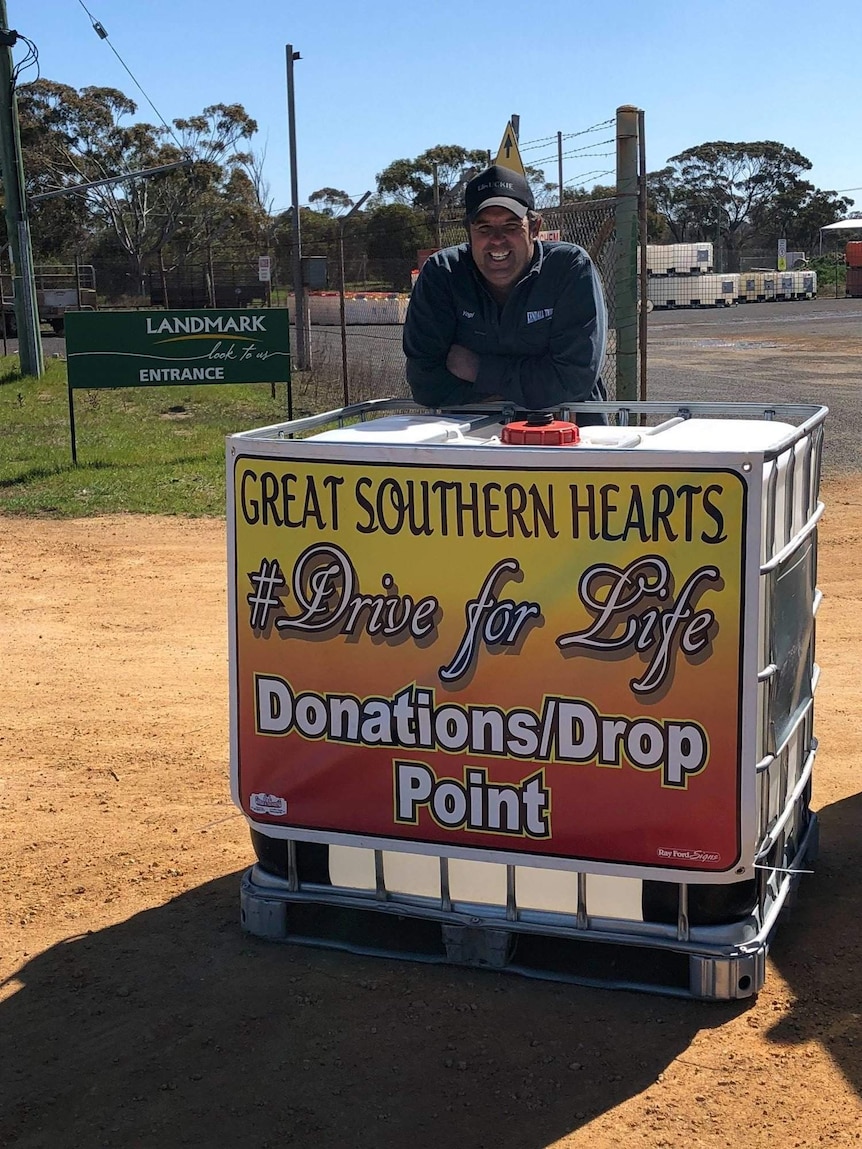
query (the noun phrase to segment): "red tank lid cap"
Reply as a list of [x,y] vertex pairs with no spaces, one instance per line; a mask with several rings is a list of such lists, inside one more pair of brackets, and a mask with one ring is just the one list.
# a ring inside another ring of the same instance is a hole
[[510,423],[502,426],[502,443],[514,445],[560,446],[570,446],[579,444],[579,433],[578,426],[571,422],[555,420],[551,413],[536,413],[525,420]]

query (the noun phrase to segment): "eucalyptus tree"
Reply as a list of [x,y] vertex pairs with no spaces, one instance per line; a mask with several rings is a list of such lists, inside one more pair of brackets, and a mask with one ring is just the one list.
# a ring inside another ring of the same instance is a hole
[[811,161],[798,150],[770,140],[751,142],[713,141],[690,148],[669,159],[666,167],[649,175],[648,182],[651,204],[665,221],[673,239],[681,242],[722,236],[733,261],[748,243],[763,243],[776,235],[790,236],[798,226],[799,234],[809,236],[816,221],[838,219],[847,202],[833,192],[816,189],[803,175],[812,168]]
[[323,214],[330,217],[349,209],[353,206],[353,202],[348,193],[342,190],[327,186],[316,190],[309,195],[308,202]]
[[399,159],[392,162],[377,176],[377,190],[383,201],[421,209],[427,212],[433,211],[436,195],[440,204],[445,205],[454,200],[465,183],[488,164],[488,151],[483,149],[469,149],[456,145],[438,145],[428,149],[413,159]]
[[[196,115],[174,120],[172,126],[135,121],[136,103],[115,88],[92,86],[78,89],[42,78],[20,88],[19,96],[25,169],[36,189],[65,188],[117,176],[131,177],[100,187],[93,187],[64,196],[82,210],[93,227],[111,230],[133,263],[139,280],[150,257],[161,252],[191,214],[211,206],[211,197],[224,189],[231,176],[230,161],[240,142],[251,138],[258,126],[240,104],[212,104]],[[186,167],[147,178],[131,178],[135,172],[186,160]],[[34,216],[34,231],[38,232],[41,220]]]

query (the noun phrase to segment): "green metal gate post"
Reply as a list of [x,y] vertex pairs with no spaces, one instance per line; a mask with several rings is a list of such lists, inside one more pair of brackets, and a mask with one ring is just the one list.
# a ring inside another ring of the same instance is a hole
[[615,271],[616,399],[622,401],[635,401],[638,396],[638,328],[637,298],[638,200],[638,109],[633,106],[620,106],[616,112],[617,179]]

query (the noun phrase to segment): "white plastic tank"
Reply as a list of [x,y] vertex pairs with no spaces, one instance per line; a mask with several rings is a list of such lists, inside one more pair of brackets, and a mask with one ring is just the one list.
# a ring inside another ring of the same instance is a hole
[[700,276],[676,276],[664,278],[653,277],[649,280],[647,289],[648,297],[655,307],[729,306],[735,303],[739,288],[739,274],[718,275],[709,274]]
[[648,279],[647,290],[648,298],[653,304],[657,308],[690,307],[696,292],[699,298],[700,289],[700,276],[696,285],[690,277],[674,276],[665,278],[655,277]]
[[739,274],[739,279],[737,297],[738,302],[756,302],[758,298],[758,274],[750,271]]
[[[576,914],[578,909],[578,876],[576,872],[515,865],[515,896],[520,909]],[[507,866],[497,863],[448,858],[448,891],[453,904],[505,906],[507,902]],[[439,900],[442,894],[440,859],[434,856],[394,851],[382,851],[385,888],[391,893]],[[607,875],[587,874],[585,882],[586,911],[591,916],[643,922],[641,880]],[[331,846],[329,850],[329,875],[333,885],[369,893],[375,890],[376,876],[373,850],[352,847]]]
[[[583,442],[705,455],[712,452],[769,450],[794,431],[793,426],[779,421],[693,418],[650,431],[633,432],[616,428],[582,428]],[[329,432],[315,437],[326,440],[420,443],[454,441],[464,435],[465,427],[456,420],[437,417],[389,416]],[[576,873],[539,867],[514,866],[515,894],[519,908],[576,914],[579,882]],[[507,867],[501,863],[448,859],[448,892],[454,904],[507,906]],[[643,922],[642,898],[643,884],[640,879],[589,874],[585,876],[586,909],[589,916]],[[435,856],[392,851],[382,851],[385,888],[396,894],[437,899],[441,897],[440,860]],[[374,850],[333,845],[329,851],[329,874],[333,885],[370,892],[376,889]],[[764,465],[764,503],[767,498],[769,473],[777,467],[775,536],[769,551],[776,553],[790,540],[785,520],[788,469],[791,450]],[[795,534],[808,518],[807,495],[798,482],[790,531]],[[767,636],[760,634],[761,663]]]
[[[639,449],[689,451],[701,454],[725,451],[766,451],[775,447],[796,429],[789,423],[766,420],[691,418],[651,433],[642,433]],[[810,493],[803,481],[803,459],[806,448],[805,440],[801,440],[783,452],[776,459],[765,462],[763,478],[764,522],[767,511],[766,502],[770,487],[770,475],[776,469],[775,524],[774,537],[770,545],[764,529],[762,561],[766,561],[785,547],[806,522],[813,508],[809,506]],[[789,520],[787,508],[789,481],[791,474],[793,478],[792,510]]]
[[706,242],[699,243],[647,245],[647,269],[649,274],[655,276],[676,275],[685,276],[706,274],[712,272],[714,265],[712,243]]
[[703,306],[730,306],[735,304],[739,289],[739,276],[735,273],[730,274],[714,274],[702,277],[698,283],[701,288],[699,303]]
[[790,272],[778,272],[776,276],[776,298],[779,300],[788,300],[794,298],[794,274],[791,270]]
[[802,282],[802,291],[805,298],[811,298],[817,296],[817,272],[813,271],[801,271],[797,273],[801,276]]

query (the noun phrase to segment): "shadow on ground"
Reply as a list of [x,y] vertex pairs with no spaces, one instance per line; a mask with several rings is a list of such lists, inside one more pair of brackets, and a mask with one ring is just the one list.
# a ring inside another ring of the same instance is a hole
[[862,793],[820,809],[820,856],[813,875],[805,876],[800,886],[800,895],[786,923],[780,928],[770,954],[797,997],[791,1011],[769,1031],[770,1041],[791,1046],[814,1039],[823,1044],[858,1095],[862,1097],[862,905]]
[[0,1061],[6,1078],[0,1144],[17,1146],[268,1146],[538,1149],[647,1088],[704,1027],[718,1026],[746,1008],[745,1004],[710,1004],[526,980],[508,975],[373,959],[258,941],[240,934],[238,906],[239,874],[232,874],[98,933],[70,939],[29,961],[19,973],[20,989],[0,1006]]

